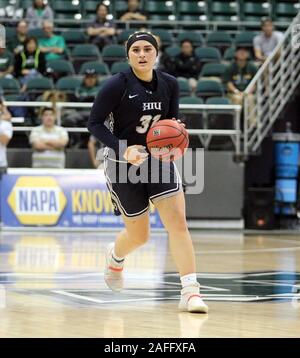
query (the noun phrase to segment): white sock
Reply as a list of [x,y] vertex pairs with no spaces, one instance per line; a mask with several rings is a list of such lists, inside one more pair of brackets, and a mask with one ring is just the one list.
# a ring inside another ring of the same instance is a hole
[[115,253],[115,251],[113,248],[112,255],[112,259],[114,263],[115,264],[119,266],[122,266],[124,263],[124,259],[126,258],[122,257],[118,257]]
[[197,278],[196,273],[191,273],[193,274],[188,274],[180,277],[181,282],[182,286],[182,288],[196,284],[197,284]]

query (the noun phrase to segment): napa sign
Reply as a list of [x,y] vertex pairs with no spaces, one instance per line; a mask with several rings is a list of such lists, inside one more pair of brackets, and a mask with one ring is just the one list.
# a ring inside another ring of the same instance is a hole
[[[91,227],[108,228],[123,227],[122,217],[114,215],[114,208],[111,201],[109,192],[107,189],[104,176],[95,171],[95,174],[69,175],[20,175],[6,174],[2,176],[1,185],[1,219],[3,227],[48,226],[70,228]],[[152,207],[150,213],[150,218],[151,226],[155,228],[161,228],[162,224],[156,211]]]
[[67,200],[63,192],[57,182],[55,178],[39,176],[27,176],[18,178],[13,188],[8,197],[7,201],[12,211],[15,215],[20,223],[24,225],[56,225],[66,205]]

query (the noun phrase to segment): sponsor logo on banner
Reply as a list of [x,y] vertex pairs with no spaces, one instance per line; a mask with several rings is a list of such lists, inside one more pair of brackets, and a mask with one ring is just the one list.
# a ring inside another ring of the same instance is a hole
[[17,179],[16,183],[9,195],[8,202],[13,211],[21,224],[26,225],[55,225],[58,221],[66,205],[67,200],[63,192],[57,182],[55,178],[46,176],[22,176]]

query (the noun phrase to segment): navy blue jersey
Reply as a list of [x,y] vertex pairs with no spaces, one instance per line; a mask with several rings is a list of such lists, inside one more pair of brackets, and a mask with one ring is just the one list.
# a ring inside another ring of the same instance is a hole
[[[146,146],[146,136],[149,129],[154,122],[162,119],[177,118],[178,114],[178,103],[179,91],[176,78],[170,75],[157,70],[154,73],[153,79],[151,83],[143,82],[136,77],[131,69],[112,76],[100,90],[94,102],[88,123],[88,129],[95,137],[109,147],[114,149],[117,154],[120,149],[123,154],[127,147],[119,141],[127,139],[127,146],[139,144]],[[110,120],[110,130],[105,127],[104,123],[108,116]]]

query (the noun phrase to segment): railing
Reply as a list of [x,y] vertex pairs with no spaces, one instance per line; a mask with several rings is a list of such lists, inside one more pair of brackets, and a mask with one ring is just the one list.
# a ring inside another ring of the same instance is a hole
[[[240,121],[241,105],[210,105],[188,104],[181,104],[179,107],[181,113],[185,114],[202,112],[207,113],[211,112],[216,113],[230,113],[233,117],[233,129],[188,129],[188,133],[191,135],[198,135],[201,142],[206,149],[208,147],[210,140],[213,136],[227,136],[231,138],[235,148],[236,155],[241,154],[241,136]],[[92,107],[92,103],[57,102],[55,105],[57,113],[57,124],[62,125],[62,112],[64,108],[83,109]],[[5,101],[4,104],[9,107],[15,106],[16,107],[53,107],[53,102],[34,102],[12,101]],[[20,132],[30,131],[35,127],[31,126],[14,126],[13,130]],[[72,127],[66,127],[66,131],[73,132],[86,133],[87,129],[83,127],[76,128]]]
[[[292,38],[296,25],[300,26],[300,11],[287,30],[283,38],[260,68],[246,89],[244,99],[244,146],[243,151],[246,156],[249,154],[254,153],[258,150],[263,140],[270,130],[287,103],[291,98],[300,82],[300,43],[296,44],[296,37]],[[300,41],[300,29],[299,27],[298,38]]]

